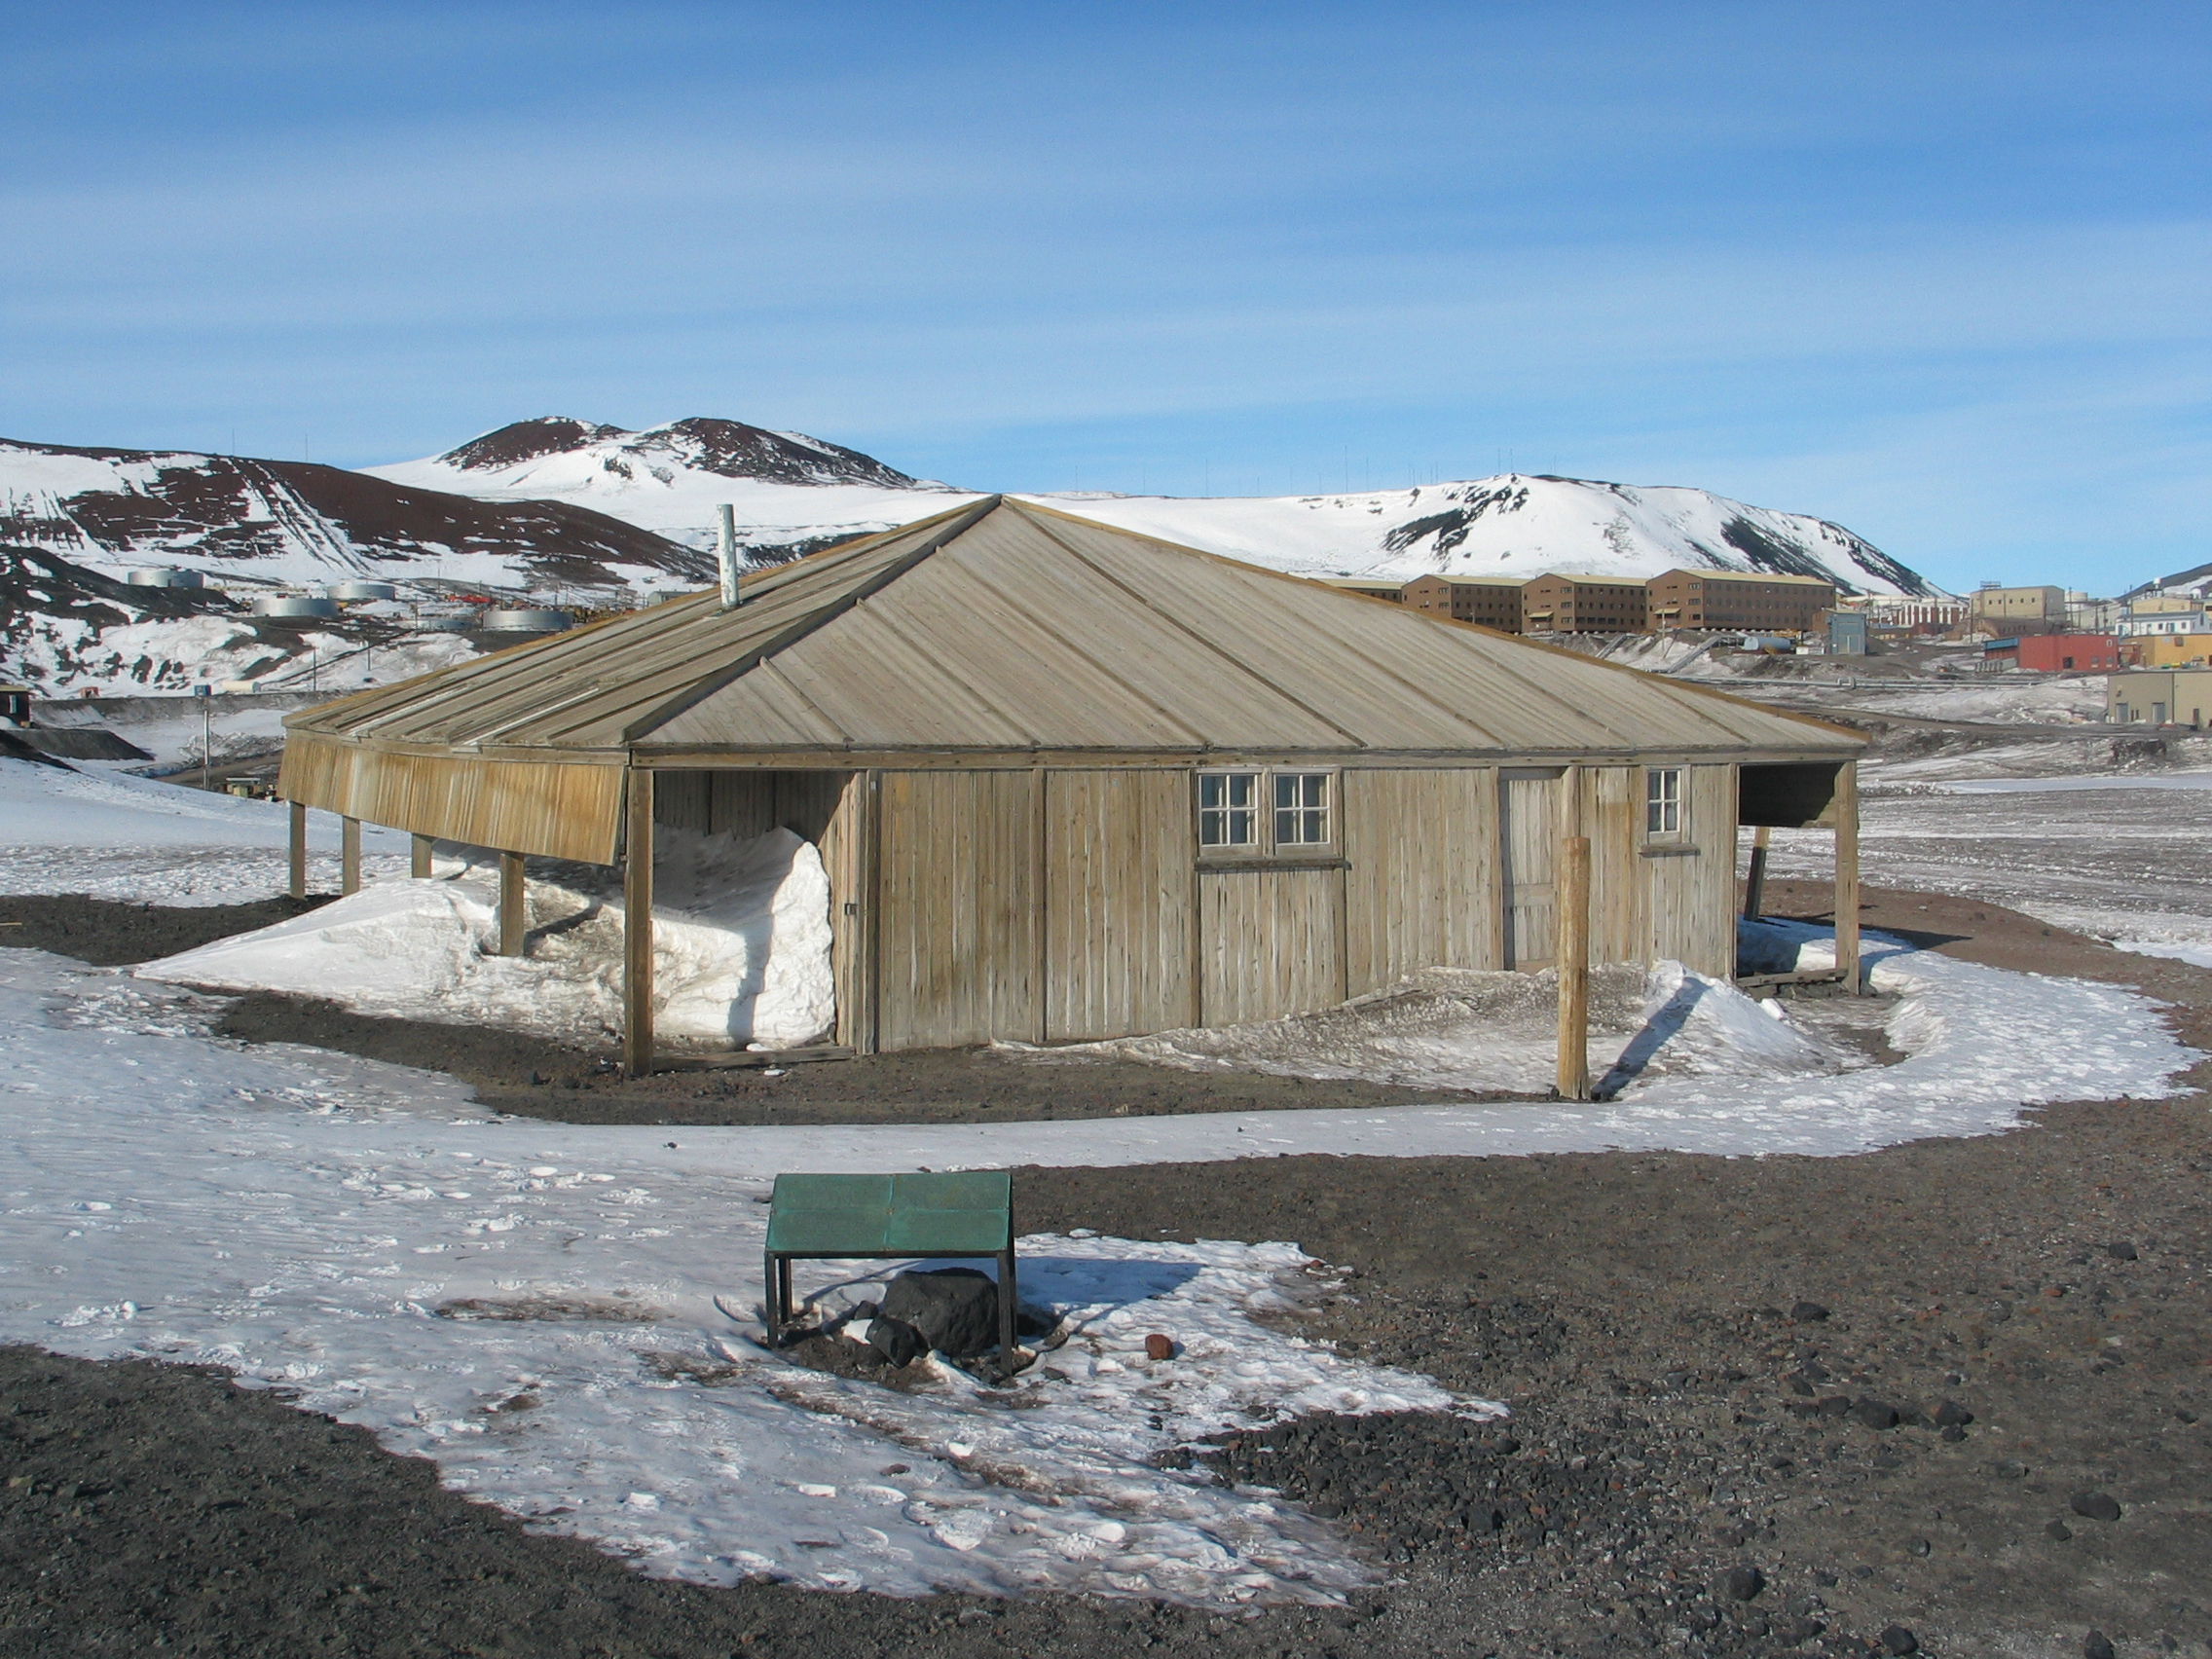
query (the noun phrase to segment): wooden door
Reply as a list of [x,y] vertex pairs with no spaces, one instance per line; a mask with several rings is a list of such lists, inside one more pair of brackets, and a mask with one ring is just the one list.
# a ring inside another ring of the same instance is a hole
[[1561,781],[1558,775],[1506,775],[1501,784],[1500,847],[1504,917],[1503,960],[1505,968],[1527,972],[1550,966],[1556,950],[1554,862],[1560,827]]
[[982,1043],[998,1039],[1038,1040],[1043,1034],[1039,873],[1041,863],[1041,774],[1031,771],[883,772],[878,793],[875,977],[877,1046],[884,1051]]
[[1344,873],[1340,866],[1200,869],[1198,881],[1200,926],[1202,1021],[1209,1027],[1319,1011],[1343,1001],[1346,993],[1343,938]]
[[1192,937],[1195,904],[1189,775],[1181,770],[1066,770],[1045,774],[1046,1036],[1051,1041],[1088,1040],[1157,1031],[1196,1023]]

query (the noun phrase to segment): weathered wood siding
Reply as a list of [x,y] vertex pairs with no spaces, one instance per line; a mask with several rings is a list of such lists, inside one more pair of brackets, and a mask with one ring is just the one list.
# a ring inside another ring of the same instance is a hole
[[1198,879],[1200,925],[1201,1023],[1211,1026],[1276,1017],[1330,1007],[1346,997],[1342,919],[1345,901],[1344,869],[1328,866],[1312,868],[1200,868]]
[[365,822],[486,848],[608,865],[615,860],[623,792],[623,769],[617,765],[523,761],[389,754],[313,734],[293,733],[287,739],[276,792],[284,798]]
[[1592,872],[1590,949],[1594,964],[1634,963],[1644,961],[1646,940],[1642,917],[1644,861],[1639,857],[1644,804],[1642,768],[1588,766],[1581,768],[1580,832],[1592,841]]
[[1732,765],[1704,765],[1687,768],[1685,842],[1694,853],[1641,859],[1646,866],[1647,960],[1675,959],[1701,973],[1720,977],[1733,977],[1735,952],[1736,782]]
[[937,772],[884,771],[877,792],[875,1024],[877,1045],[884,1051],[961,1045],[1000,1039],[1039,1040],[1043,1035],[1041,843],[1043,774],[1032,769]]
[[1502,966],[1526,972],[1548,965],[1554,957],[1556,925],[1554,872],[1557,844],[1564,831],[1561,780],[1553,777],[1507,777],[1503,780],[1499,795],[1502,818],[1498,839],[1503,860],[1502,889],[1506,907]]
[[1389,984],[1411,972],[1430,965],[1492,969],[1499,967],[1501,933],[1497,908],[1498,782],[1493,768],[1348,769],[1342,774],[1344,844],[1346,860],[1346,982],[1352,996]]
[[858,1049],[872,1049],[872,970],[867,952],[866,908],[867,816],[870,798],[867,773],[836,773],[839,793],[818,842],[830,882],[832,965],[838,1043]]
[[1195,880],[1189,773],[1181,770],[1130,771],[1057,770],[1045,773],[1045,968],[1046,1036],[1052,1041],[1072,1041],[1146,1032],[1192,1024],[1198,1015],[1194,980]]

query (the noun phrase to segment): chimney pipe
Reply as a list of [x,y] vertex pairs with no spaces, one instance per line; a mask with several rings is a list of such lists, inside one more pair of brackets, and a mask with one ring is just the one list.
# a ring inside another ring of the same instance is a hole
[[723,609],[735,608],[741,603],[739,591],[733,504],[723,503],[718,507],[718,556],[720,589],[720,605]]

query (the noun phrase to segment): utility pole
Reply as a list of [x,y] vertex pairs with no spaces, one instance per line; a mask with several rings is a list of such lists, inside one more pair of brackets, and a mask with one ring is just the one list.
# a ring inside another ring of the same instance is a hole
[[210,789],[211,728],[211,705],[212,687],[203,680],[193,687],[203,709],[203,748],[200,786],[204,792]]

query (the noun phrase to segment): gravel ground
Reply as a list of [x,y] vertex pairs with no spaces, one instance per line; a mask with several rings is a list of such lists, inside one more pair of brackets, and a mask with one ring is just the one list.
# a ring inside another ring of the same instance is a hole
[[[1512,1404],[1504,1425],[1424,1417],[1312,1419],[1192,1451],[1229,1479],[1276,1489],[1333,1518],[1387,1580],[1342,1610],[1274,1609],[1244,1619],[1129,1603],[918,1601],[659,1584],[438,1490],[430,1466],[385,1456],[370,1439],[196,1372],[0,1352],[0,1653],[407,1654],[1114,1654],[1153,1649],[1244,1655],[1929,1653],[2022,1656],[2212,1652],[2212,1337],[2207,1311],[2212,1130],[2200,1093],[2162,1103],[2090,1102],[2044,1110],[2031,1130],[1831,1161],[1603,1155],[1487,1160],[1276,1160],[1244,1164],[1021,1172],[1024,1225],[1149,1237],[1291,1238],[1350,1272],[1341,1294],[1305,1316],[1301,1330]],[[2172,1003],[2183,1035],[2212,1050],[2212,973],[2114,951],[1990,904],[1931,895],[1871,892],[1864,919],[1976,961],[2135,983]],[[1824,891],[1774,883],[1770,910],[1818,914]],[[1089,1068],[1054,1075],[1057,1089],[1089,1088]],[[1165,1073],[1157,1087],[1184,1091],[1207,1080]]]
[[159,906],[74,896],[0,896],[0,946],[40,949],[104,966],[141,962],[193,949],[228,937],[286,920],[329,902],[327,894],[299,901],[281,897],[239,904],[201,906]]

